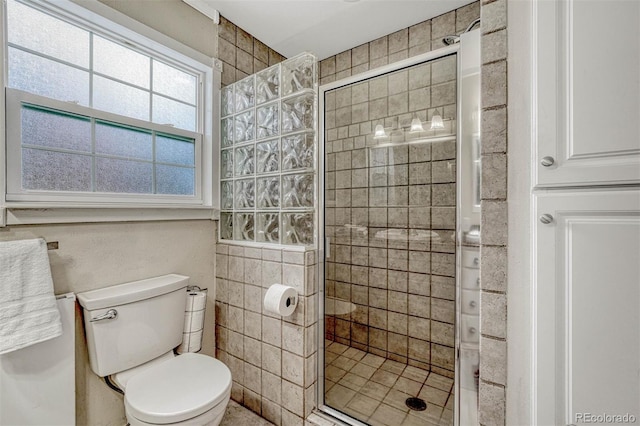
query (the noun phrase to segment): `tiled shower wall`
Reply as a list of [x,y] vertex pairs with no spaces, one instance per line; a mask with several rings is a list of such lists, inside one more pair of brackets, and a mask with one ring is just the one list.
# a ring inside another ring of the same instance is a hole
[[[404,274],[416,278],[421,273],[431,277],[431,286],[426,289],[416,290],[415,281],[408,285],[410,295],[405,305],[397,302],[398,293],[393,289],[386,288],[387,295],[383,297],[381,288],[372,289],[377,304],[386,304],[386,312],[380,312],[380,306],[372,306],[368,314],[367,322],[376,322],[381,327],[366,328],[374,331],[373,336],[365,336],[363,324],[353,326],[344,319],[338,318],[329,321],[328,337],[363,348],[370,346],[366,340],[374,343],[372,351],[381,354],[385,352],[391,358],[429,368],[432,359],[436,361],[436,370],[451,375],[453,368],[453,350],[447,345],[435,344],[435,352],[431,352],[430,341],[406,336],[411,334],[409,328],[420,328],[423,336],[436,332],[436,340],[451,334],[453,321],[451,313],[455,291],[453,273],[435,274],[426,274],[424,267],[440,269],[444,265],[446,270],[450,270],[451,265],[449,257],[453,256],[453,248],[436,248],[436,260],[432,259],[430,266],[423,266],[422,272],[411,271],[388,267],[397,263],[395,256],[404,256],[403,250],[392,247],[375,247],[375,241],[367,256],[362,256],[364,247],[355,247],[349,254],[352,258],[350,268],[351,293],[358,295],[361,284],[370,282],[362,276],[368,273],[368,266],[355,264],[369,262],[383,262],[388,268],[371,268],[374,273],[376,269],[385,270],[385,285],[394,287],[399,274],[404,280]],[[451,34],[459,34],[474,20],[480,16],[480,2],[475,2],[448,13],[362,45],[323,60],[320,64],[321,85],[442,47],[442,37]],[[361,87],[359,92],[351,93],[351,100],[345,93],[340,101],[336,91],[336,102],[348,102],[332,106],[333,99],[328,99],[328,105],[340,110],[336,115],[338,133],[326,133],[331,143],[336,142],[337,151],[356,148],[356,140],[360,141],[373,130],[366,121],[357,130],[353,124],[353,110],[346,114],[352,103],[362,102],[358,97],[367,96],[366,101],[377,99],[379,88],[370,88],[366,95]],[[361,208],[340,206],[335,208],[335,218],[337,222],[343,219],[347,208],[356,220],[370,221],[369,212],[358,213]],[[334,268],[334,278],[339,274],[346,275],[346,248],[335,249],[336,263],[328,269]],[[372,105],[369,101],[366,112],[361,108],[355,108],[356,117],[367,113],[370,119],[380,113],[380,103]],[[345,182],[346,175],[340,167],[348,167],[344,163],[346,156],[336,156],[336,182]],[[336,280],[335,293],[336,297],[346,296],[347,286],[345,281]],[[428,161],[438,161],[442,163],[449,158],[438,148],[434,148],[437,154]],[[455,117],[455,108],[438,111],[446,117]],[[454,185],[455,180],[440,182],[436,181],[438,186]],[[434,199],[436,210],[454,207],[436,205],[441,201]],[[412,117],[405,116],[400,124],[406,126]],[[387,216],[385,226],[393,226],[393,219]],[[452,231],[455,223],[439,227]],[[390,86],[388,82],[382,87],[388,91]],[[336,201],[348,199],[336,195]],[[399,106],[395,97],[393,108]],[[405,333],[405,318],[409,322]],[[387,120],[385,126],[395,124]],[[433,108],[427,110],[430,118]],[[386,322],[380,318],[386,313]],[[342,179],[337,177],[340,170]],[[399,213],[394,207],[393,214]],[[428,117],[423,113],[422,120]],[[326,167],[331,167],[331,160]],[[432,328],[431,320],[436,326]],[[400,260],[401,264],[408,261]]]
[[507,230],[507,38],[507,0],[483,0],[482,5],[481,48],[482,70],[481,94],[482,98],[482,122],[481,126],[482,144],[481,230],[482,234],[481,249],[481,315],[480,364],[479,421],[483,425],[505,425],[506,405],[507,354]]
[[286,58],[225,18],[221,16],[218,28],[218,59],[223,60],[222,85],[226,86],[242,79],[245,77],[282,61]]
[[[218,243],[216,258],[216,356],[230,368],[233,377],[232,399],[277,425],[302,425],[304,420],[316,406],[317,354],[317,314],[316,251],[254,248],[222,243]],[[263,302],[266,291],[273,283],[280,283],[294,287],[300,296],[294,315],[284,318],[263,310]]]
[[[346,301],[355,304],[354,312],[326,317],[326,337],[340,343],[450,377],[454,375],[455,272],[456,158],[455,124],[456,102],[456,58],[451,56],[326,93],[325,113],[326,149],[325,230],[332,241],[330,258],[326,265],[326,287],[329,305]],[[445,129],[437,132],[428,130],[427,118],[437,111],[445,117]],[[426,132],[410,133],[409,128],[413,117],[419,117],[425,124]],[[373,129],[381,122],[391,133],[389,138],[375,139]],[[445,135],[450,136],[448,141],[429,141]]]
[[480,2],[477,1],[447,13],[361,45],[324,59],[320,64],[320,85],[325,84],[366,71],[443,47],[442,38],[447,35],[462,33],[471,22],[480,17]]

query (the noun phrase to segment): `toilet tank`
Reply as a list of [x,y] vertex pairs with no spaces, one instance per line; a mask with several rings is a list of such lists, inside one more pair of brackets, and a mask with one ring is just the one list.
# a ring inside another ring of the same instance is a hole
[[[91,368],[98,376],[102,377],[135,367],[170,351],[181,343],[188,281],[190,277],[174,274],[170,274],[153,278],[121,284],[77,294],[78,301],[83,308],[84,322]],[[97,319],[112,309],[118,312],[116,318]]]

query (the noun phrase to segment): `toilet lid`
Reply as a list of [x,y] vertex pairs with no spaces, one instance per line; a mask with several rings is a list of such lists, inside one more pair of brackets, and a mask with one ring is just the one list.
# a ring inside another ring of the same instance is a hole
[[166,424],[180,422],[197,416],[211,409],[223,401],[230,392],[232,378],[229,370],[221,361],[205,355],[191,353],[187,353],[173,358],[148,369],[131,378],[128,382],[125,391],[125,405],[129,414],[142,421],[157,424]]

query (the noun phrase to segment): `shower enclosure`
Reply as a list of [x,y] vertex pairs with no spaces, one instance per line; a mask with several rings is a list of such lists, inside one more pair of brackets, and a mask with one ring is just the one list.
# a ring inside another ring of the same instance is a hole
[[477,339],[479,335],[477,289],[462,284],[475,276],[473,261],[463,269],[464,259],[476,256],[473,237],[479,229],[479,164],[479,35],[475,31],[462,35],[460,43],[320,87],[320,107],[323,138],[319,151],[321,184],[320,237],[325,243],[321,253],[324,263],[320,268],[321,298],[320,380],[319,407],[324,411],[349,423],[394,426],[420,424],[473,424],[476,420],[477,391],[474,376],[478,367]]

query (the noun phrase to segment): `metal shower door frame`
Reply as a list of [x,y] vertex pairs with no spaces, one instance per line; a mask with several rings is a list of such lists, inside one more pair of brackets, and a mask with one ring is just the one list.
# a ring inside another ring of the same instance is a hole
[[[317,377],[316,402],[319,411],[346,425],[357,426],[367,426],[367,424],[357,420],[329,406],[324,404],[324,357],[325,323],[324,319],[325,305],[325,271],[327,244],[325,232],[325,145],[325,93],[332,90],[369,80],[382,75],[453,55],[459,56],[460,43],[422,54],[336,81],[318,87],[318,145],[317,149],[318,181],[318,212],[317,229],[318,265],[316,269],[318,288],[318,296]],[[458,187],[456,194],[456,298],[455,302],[456,310],[455,343],[455,373],[454,386],[455,392],[454,425],[459,425],[459,397],[460,321],[460,276],[461,254],[458,248],[460,244],[460,214],[461,192]],[[461,69],[459,58],[456,62],[456,127],[457,162],[460,156],[461,108],[461,93],[460,89]],[[457,167],[456,180],[460,182],[461,167]]]

